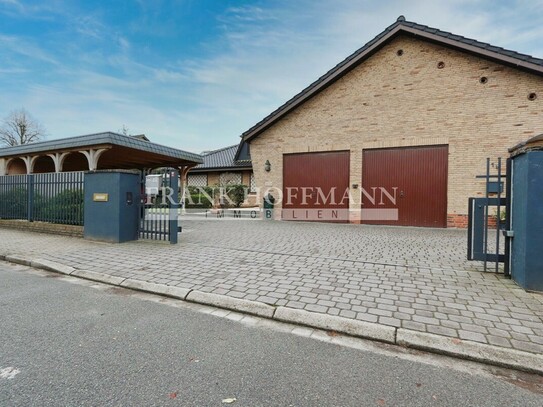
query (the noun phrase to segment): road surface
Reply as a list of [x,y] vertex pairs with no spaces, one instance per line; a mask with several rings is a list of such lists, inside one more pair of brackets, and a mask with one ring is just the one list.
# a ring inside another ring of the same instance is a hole
[[403,350],[396,347],[339,337],[336,344],[288,333],[282,323],[270,322],[256,326],[232,320],[241,317],[235,313],[226,318],[188,308],[181,302],[0,262],[0,406],[332,406],[543,406],[543,379],[539,377],[423,353]]

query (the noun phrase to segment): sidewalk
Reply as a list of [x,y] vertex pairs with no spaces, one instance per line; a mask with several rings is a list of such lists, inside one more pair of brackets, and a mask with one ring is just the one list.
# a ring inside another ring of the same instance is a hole
[[27,263],[34,261],[33,265],[116,284],[162,293],[197,302],[207,303],[319,328],[332,329],[359,336],[535,371],[543,373],[543,295],[525,292],[510,280],[496,274],[479,272],[481,264],[465,261],[465,231],[282,222],[240,221],[185,221],[178,245],[138,242],[116,245],[0,228],[0,258]]

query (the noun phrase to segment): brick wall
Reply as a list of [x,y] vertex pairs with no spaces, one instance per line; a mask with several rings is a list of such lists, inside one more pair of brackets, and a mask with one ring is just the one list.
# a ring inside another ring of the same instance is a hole
[[6,220],[2,219],[0,222],[0,228],[6,228],[30,231],[62,235],[77,237],[83,237],[83,226],[66,225],[54,224],[42,222],[30,222],[22,220]]
[[[543,132],[543,78],[457,51],[406,36],[402,36],[395,39],[363,63],[275,124],[251,142],[251,153],[257,184],[260,188],[282,188],[282,154],[287,153],[350,149],[350,184],[362,184],[362,149],[369,148],[449,144],[448,192],[448,224],[463,226],[469,197],[483,196],[484,192],[484,180],[476,180],[474,176],[486,173],[486,158],[508,157],[507,148]],[[270,172],[264,172],[264,163],[268,159],[273,167]],[[539,97],[534,101],[527,100],[530,92],[536,92]],[[351,209],[360,209],[360,202],[350,202]],[[438,70],[438,62],[444,62],[445,66]],[[479,79],[484,76],[488,81],[483,84]],[[403,50],[403,56],[396,55],[399,49]],[[351,221],[358,221],[353,214]]]

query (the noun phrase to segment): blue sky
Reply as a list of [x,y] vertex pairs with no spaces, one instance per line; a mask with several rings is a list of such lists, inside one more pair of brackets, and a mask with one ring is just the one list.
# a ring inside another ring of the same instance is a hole
[[46,127],[49,140],[109,130],[118,131],[125,125],[132,134],[145,133],[152,141],[196,152],[238,143],[239,135],[393,23],[400,14],[413,21],[543,58],[543,0],[521,1],[460,0],[456,1],[419,0],[403,1],[310,0],[238,1],[230,0],[48,1],[0,0],[0,119],[16,108],[24,107]]

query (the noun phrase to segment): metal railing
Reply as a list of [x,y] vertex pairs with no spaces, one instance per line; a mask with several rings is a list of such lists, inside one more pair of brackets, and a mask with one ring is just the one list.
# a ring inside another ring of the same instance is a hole
[[72,225],[83,225],[84,203],[84,172],[64,172],[62,173],[52,173],[0,176],[0,219],[17,219],[31,221],[40,221],[52,223]]

